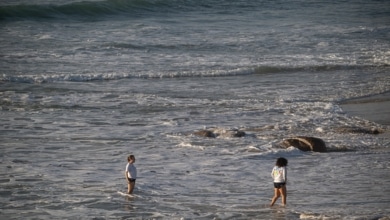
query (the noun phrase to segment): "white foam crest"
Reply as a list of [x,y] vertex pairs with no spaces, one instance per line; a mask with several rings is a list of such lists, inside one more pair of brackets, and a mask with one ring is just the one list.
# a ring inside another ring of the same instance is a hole
[[182,142],[180,143],[177,145],[176,145],[177,147],[186,148],[191,148],[203,151],[205,150],[205,147],[203,146],[198,145],[194,145],[190,143],[186,142]]
[[49,34],[45,34],[38,36],[38,39],[41,40],[48,39],[52,39],[53,37]]
[[307,213],[301,213],[299,217],[301,219],[305,219],[318,220],[316,219],[321,220],[330,220],[339,219],[342,217],[338,215],[332,216],[323,214]]
[[243,68],[237,68],[239,69],[227,70],[194,71],[184,71],[174,72],[156,73],[152,72],[136,73],[118,73],[114,72],[110,73],[94,73],[72,74],[65,73],[55,74],[28,75],[11,76],[4,74],[0,77],[0,81],[4,81],[28,83],[43,83],[63,81],[85,82],[89,81],[112,80],[117,80],[129,78],[168,78],[191,77],[219,77],[226,76],[247,75],[253,73],[253,69]]
[[377,51],[376,53],[372,55],[372,61],[374,64],[389,65],[390,65],[390,51]]
[[260,152],[261,152],[261,149],[257,148],[259,147],[253,146],[248,146],[247,149],[248,152],[257,152],[255,153]]

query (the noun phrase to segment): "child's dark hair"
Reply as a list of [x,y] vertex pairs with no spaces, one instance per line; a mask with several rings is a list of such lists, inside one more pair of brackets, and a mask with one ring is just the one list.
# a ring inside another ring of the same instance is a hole
[[135,160],[135,156],[133,155],[129,155],[127,159],[128,161],[133,160]]
[[284,167],[287,166],[288,162],[288,160],[282,157],[278,158],[276,162],[276,166],[280,167]]

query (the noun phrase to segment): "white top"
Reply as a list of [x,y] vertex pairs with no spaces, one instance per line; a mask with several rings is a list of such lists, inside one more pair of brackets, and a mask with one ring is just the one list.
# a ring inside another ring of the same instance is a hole
[[285,183],[287,180],[287,168],[285,167],[281,167],[275,166],[272,171],[271,174],[272,178],[273,176],[274,182],[275,183]]
[[137,177],[137,172],[136,167],[132,164],[128,163],[126,167],[127,177],[131,179],[136,179]]

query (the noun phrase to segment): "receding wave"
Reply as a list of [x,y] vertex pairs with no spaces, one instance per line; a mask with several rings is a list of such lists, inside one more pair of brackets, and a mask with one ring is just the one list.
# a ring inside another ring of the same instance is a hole
[[368,68],[373,67],[375,66],[373,64],[372,66],[366,65],[310,65],[308,66],[260,66],[255,68],[254,70],[254,74],[261,74],[280,73],[301,72],[301,71],[312,72],[324,72],[328,71],[347,70],[359,68]]
[[31,75],[27,74],[19,75],[8,75],[6,74],[0,75],[0,82],[35,83],[44,83],[68,81],[79,82],[97,81],[106,80],[117,80],[135,78],[153,79],[154,78],[171,78],[194,77],[219,77],[240,76],[256,74],[272,74],[291,73],[303,71],[308,72],[322,72],[344,70],[358,68],[371,68],[371,66],[354,66],[332,65],[330,66],[306,66],[296,67],[288,66],[284,67],[276,66],[261,66],[253,68],[240,68],[228,70],[193,71],[167,72],[163,73],[148,72],[142,73],[79,73],[37,74]]
[[107,0],[103,1],[97,1],[91,2],[87,1],[77,2],[61,5],[55,5],[51,4],[43,5],[30,5],[24,4],[18,5],[0,6],[0,20],[29,19],[62,19],[64,18],[69,19],[96,18],[104,16],[126,15],[127,16],[141,16],[151,12],[155,14],[156,12],[161,13],[184,11],[191,10],[196,6],[205,7],[200,4],[196,4],[196,1],[190,1],[184,2],[180,1],[166,0]]

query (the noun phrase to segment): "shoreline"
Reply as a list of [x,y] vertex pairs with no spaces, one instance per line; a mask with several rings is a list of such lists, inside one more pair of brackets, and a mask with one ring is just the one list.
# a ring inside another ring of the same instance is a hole
[[344,112],[346,112],[348,115],[360,117],[379,124],[386,126],[390,126],[390,92],[386,93],[364,97],[355,98],[342,101],[338,103]]

